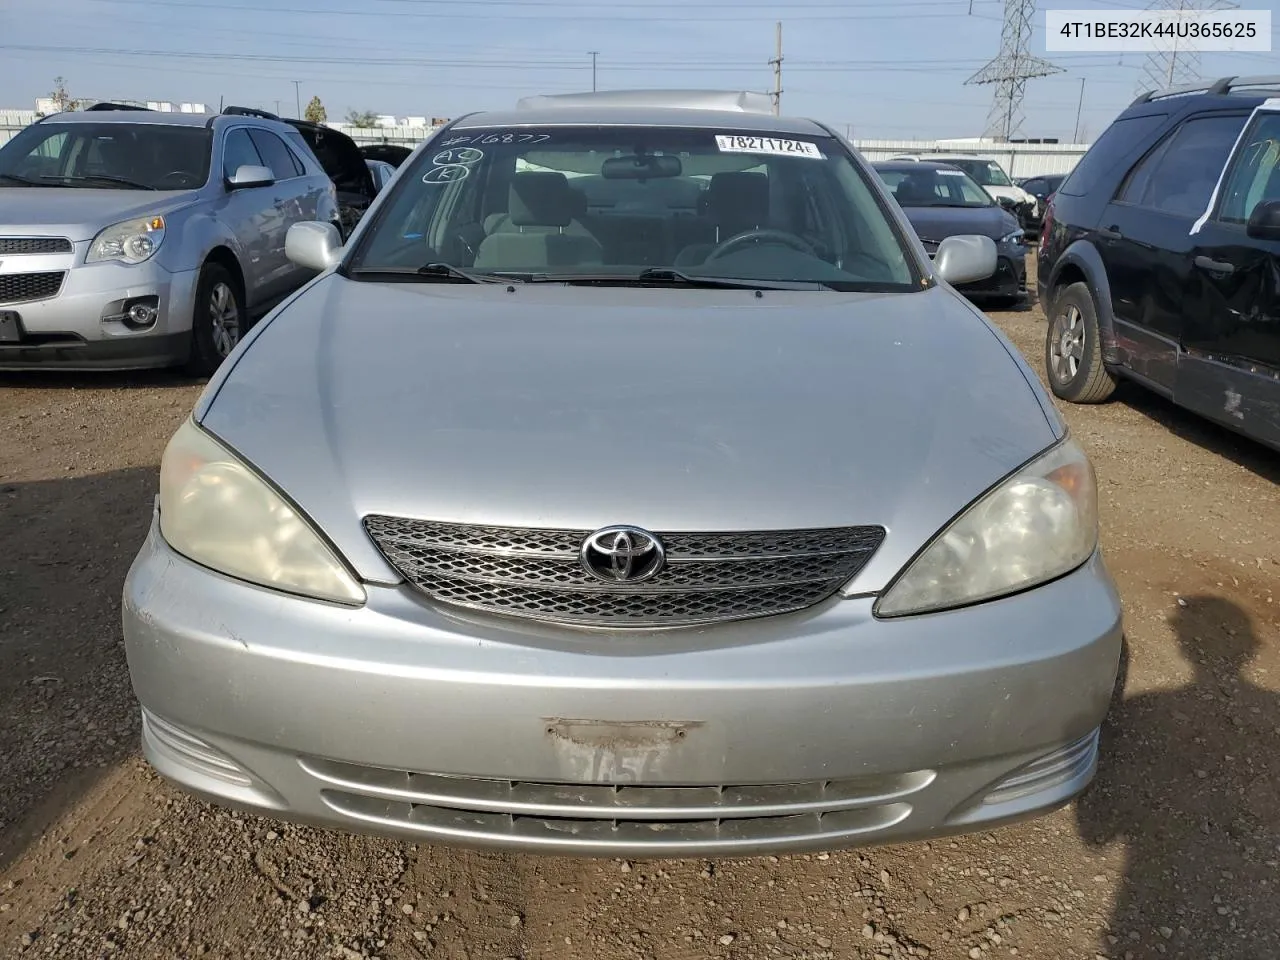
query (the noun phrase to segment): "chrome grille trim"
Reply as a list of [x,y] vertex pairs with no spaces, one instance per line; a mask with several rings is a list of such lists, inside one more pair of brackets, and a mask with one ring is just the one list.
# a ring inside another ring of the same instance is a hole
[[931,770],[836,780],[756,785],[654,785],[623,783],[565,783],[514,781],[407,772],[314,758],[299,758],[299,764],[308,774],[345,793],[424,806],[535,817],[619,820],[698,820],[772,817],[827,813],[900,801],[928,787],[937,775]]
[[0,256],[72,253],[74,248],[72,242],[68,238],[46,237],[0,237]]
[[65,276],[64,270],[15,274],[0,274],[0,304],[28,302],[56,297],[60,290]]
[[582,541],[593,531],[479,526],[372,515],[363,518],[366,532],[390,564],[416,589],[436,601],[475,610],[543,620],[594,626],[657,627],[738,620],[798,611],[825,601],[862,568],[884,539],[884,528],[873,526],[733,533],[701,532],[656,533],[665,548],[667,567],[645,584],[605,583],[587,574],[579,560]]
[[641,844],[655,853],[677,853],[690,846],[731,851],[740,846],[754,849],[832,843],[880,831],[902,822],[913,812],[912,798],[935,782],[935,770],[792,783],[731,785],[679,785],[529,782],[407,772],[302,756],[298,761],[303,770],[321,782],[320,797],[328,808],[355,821],[385,825],[431,837],[471,843],[513,843],[533,850],[572,846],[575,854],[600,854]]

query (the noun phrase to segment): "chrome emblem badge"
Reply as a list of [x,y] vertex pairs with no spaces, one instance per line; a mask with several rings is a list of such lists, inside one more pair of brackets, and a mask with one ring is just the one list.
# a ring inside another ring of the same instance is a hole
[[628,526],[610,526],[594,532],[584,539],[580,551],[581,564],[587,573],[599,580],[611,583],[639,583],[652,579],[665,567],[665,551],[657,537],[639,528]]

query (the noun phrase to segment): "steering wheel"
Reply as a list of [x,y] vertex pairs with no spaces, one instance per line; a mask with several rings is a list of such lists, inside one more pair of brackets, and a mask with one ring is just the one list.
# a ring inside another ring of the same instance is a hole
[[787,246],[800,252],[816,257],[816,251],[808,242],[793,234],[773,229],[761,228],[742,232],[718,244],[706,257],[706,261],[716,260],[749,244],[759,242],[772,242]]

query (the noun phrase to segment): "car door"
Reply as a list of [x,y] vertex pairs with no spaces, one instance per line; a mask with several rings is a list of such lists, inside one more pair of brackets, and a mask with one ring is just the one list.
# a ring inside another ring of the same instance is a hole
[[1260,109],[1248,125],[1224,176],[1214,209],[1192,236],[1182,344],[1186,351],[1180,361],[1175,399],[1190,408],[1273,443],[1280,442],[1280,239],[1250,234],[1247,223],[1256,210],[1264,203],[1280,203],[1280,103],[1273,109]]
[[1104,211],[1094,238],[1104,263],[1111,294],[1118,342],[1128,355],[1128,365],[1133,373],[1168,395],[1174,389],[1191,243],[1191,229],[1206,207],[1248,112],[1189,115],[1133,165]]
[[[248,305],[251,312],[274,297],[273,274],[278,275],[280,266],[275,254],[276,237],[273,233],[278,217],[275,207],[273,186],[234,188],[227,183],[227,196],[220,208],[219,216],[235,236],[241,252],[241,267],[245,280]],[[225,184],[243,165],[268,166],[251,139],[248,125],[239,125],[227,129],[224,134],[222,150],[222,174]]]
[[305,282],[313,273],[288,259],[285,248],[288,229],[295,223],[316,219],[321,187],[305,176],[305,167],[289,148],[283,139],[272,131],[262,128],[252,128],[250,134],[256,148],[276,178],[273,194],[276,215],[270,235],[272,247],[272,268],[270,288],[273,297],[284,296]]

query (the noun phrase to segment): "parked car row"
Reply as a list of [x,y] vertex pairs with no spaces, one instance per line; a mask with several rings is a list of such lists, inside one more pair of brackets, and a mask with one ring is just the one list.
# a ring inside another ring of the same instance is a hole
[[315,274],[286,257],[286,232],[296,223],[314,220],[333,224],[341,237],[348,237],[386,181],[349,137],[329,127],[233,106],[213,116],[161,112],[107,103],[82,111],[50,115],[25,128],[0,149],[0,370],[55,364],[66,369],[131,368],[183,365],[194,375],[210,375],[254,322]]
[[1071,402],[1094,403],[1109,399],[1120,380],[1137,381],[1180,405],[1280,450],[1280,77],[1228,78],[1190,90],[1139,98],[1106,129],[1054,194],[1046,211],[1038,253],[1038,289],[1048,317],[1044,362],[1054,394]]

